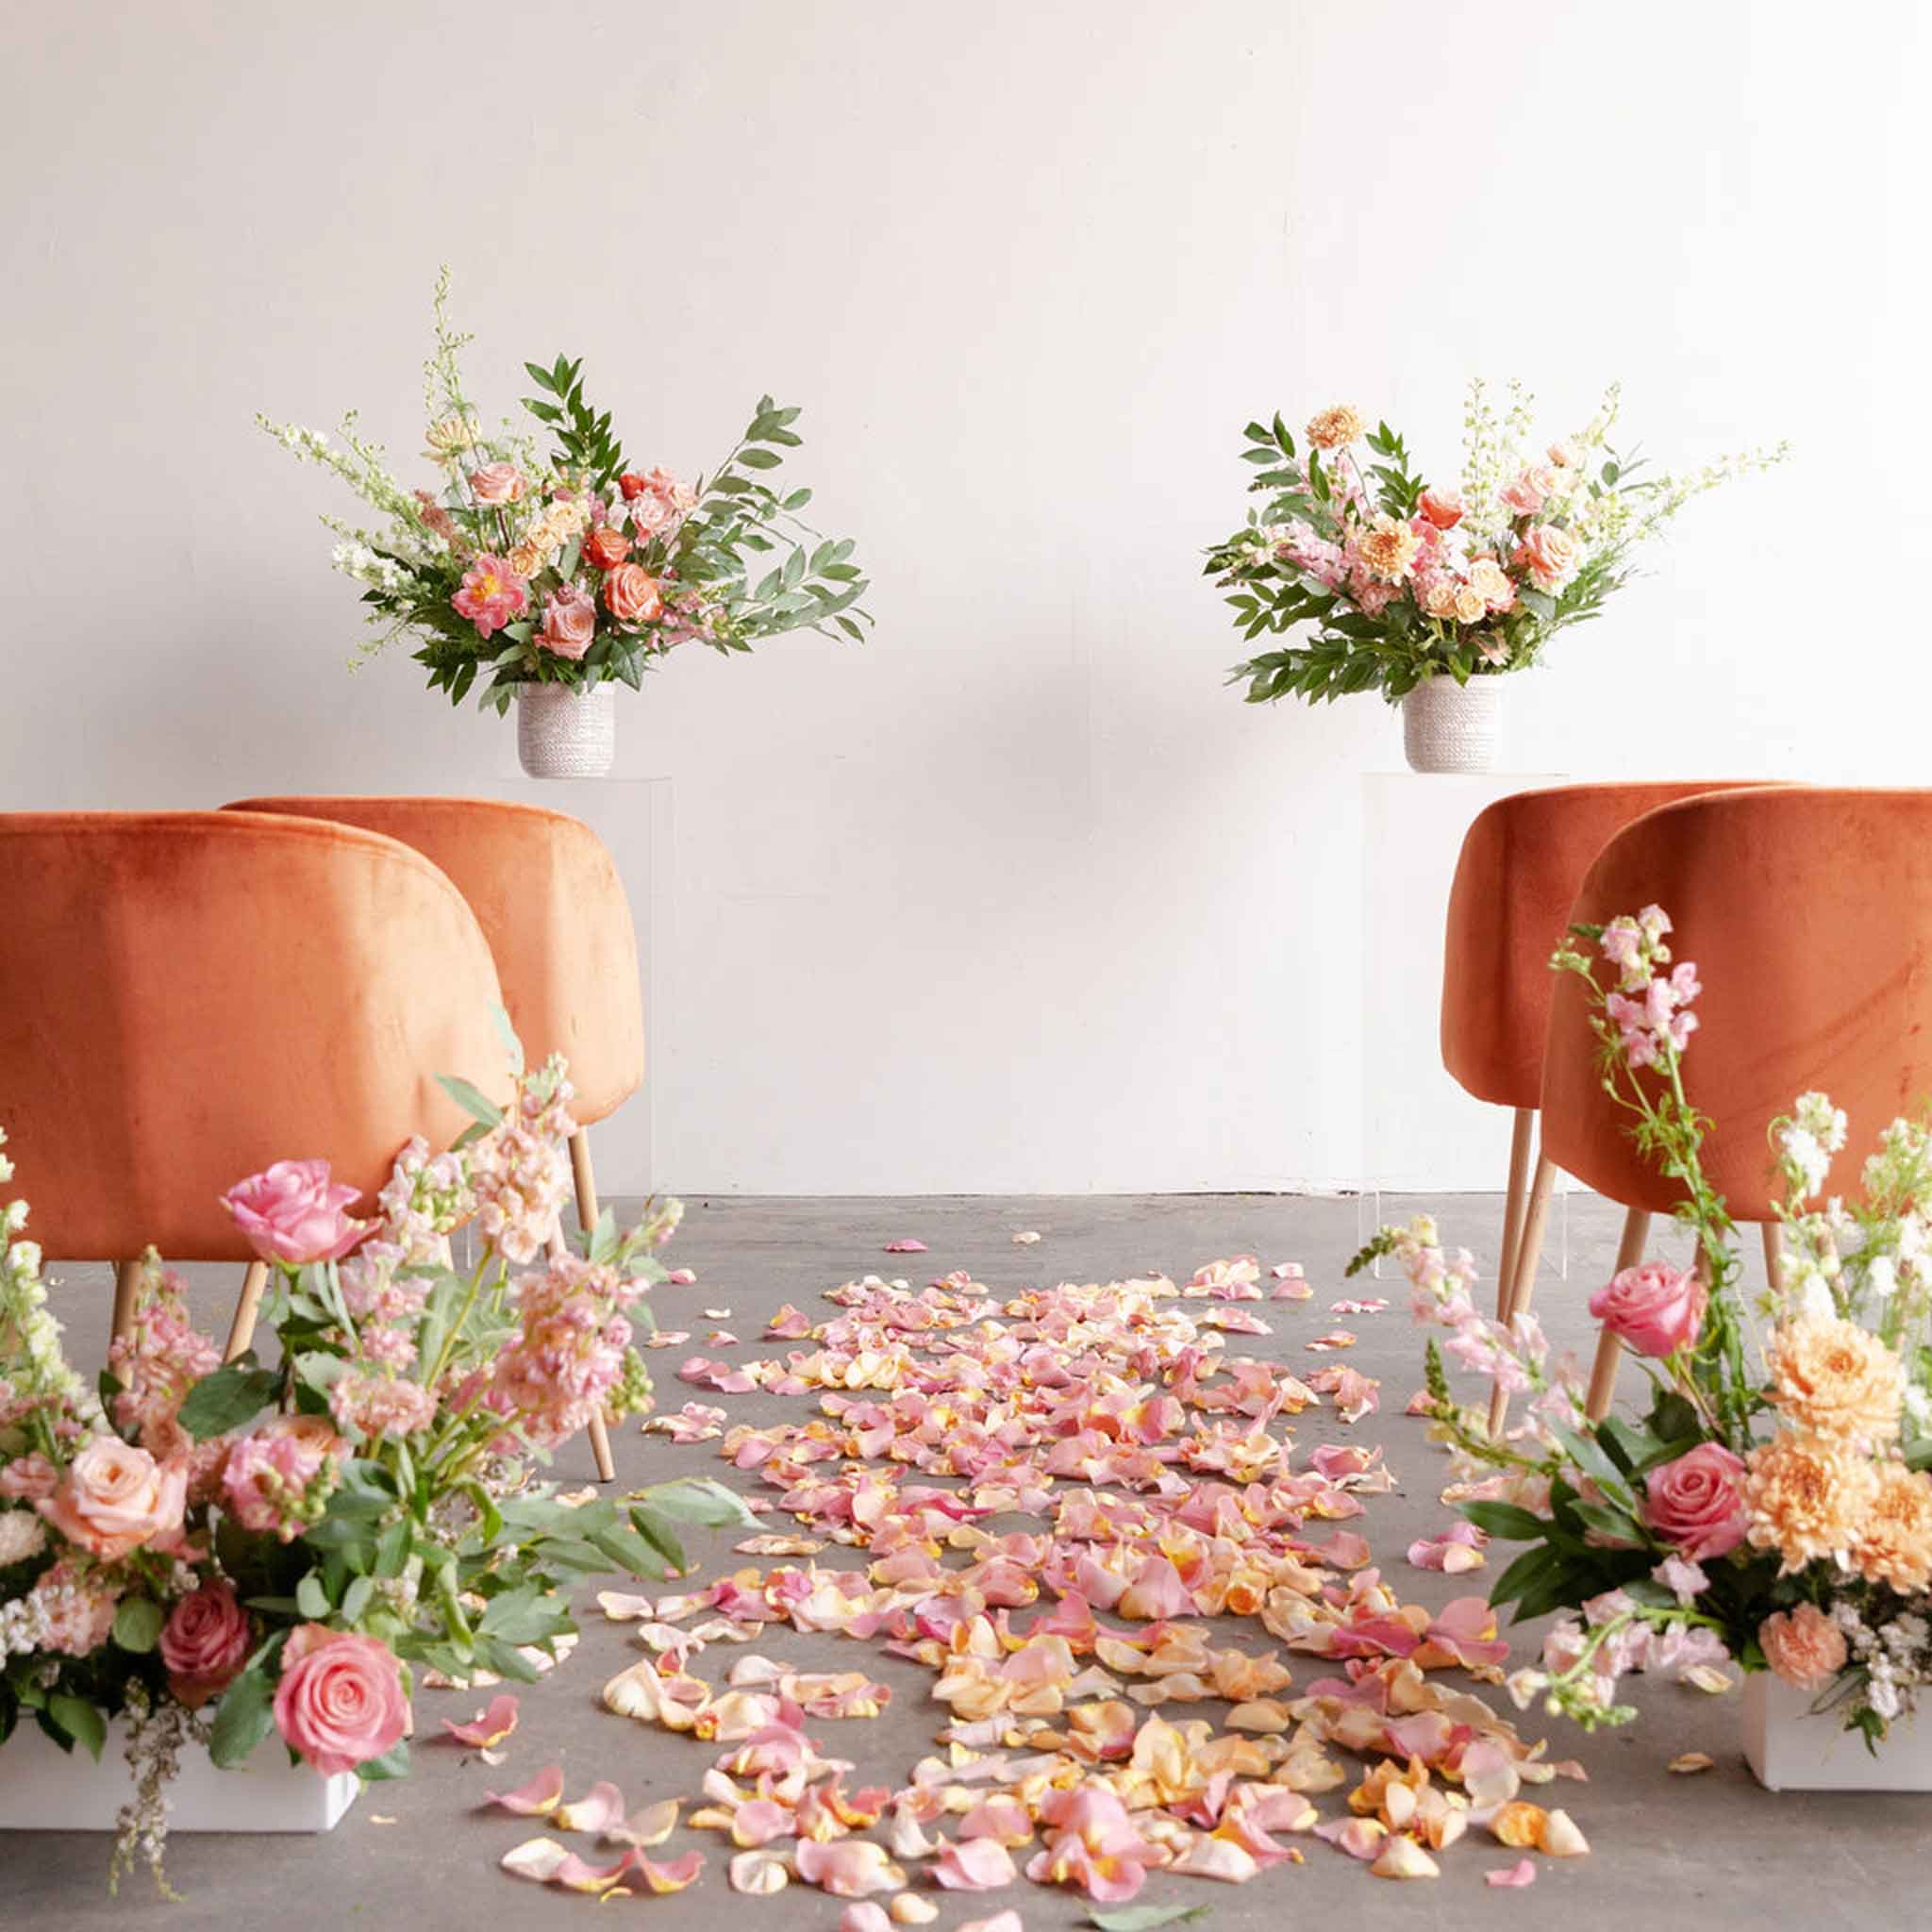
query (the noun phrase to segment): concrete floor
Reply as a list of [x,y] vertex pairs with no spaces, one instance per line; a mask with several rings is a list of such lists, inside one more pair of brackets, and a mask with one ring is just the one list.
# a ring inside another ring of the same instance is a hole
[[[1810,1928],[1828,1913],[1871,1929],[1932,1925],[1922,1889],[1927,1802],[1910,1797],[1774,1797],[1756,1787],[1738,1752],[1735,1701],[1639,1682],[1640,1724],[1590,1737],[1558,1723],[1551,1755],[1582,1759],[1591,1782],[1557,1788],[1595,1848],[1590,1858],[1543,1866],[1527,1892],[1489,1890],[1481,1874],[1513,1857],[1474,1837],[1445,1854],[1441,1880],[1394,1886],[1313,1840],[1305,1867],[1281,1867],[1239,1889],[1156,1876],[1140,1901],[1200,1904],[1225,1932],[1362,1916],[1390,1926],[1455,1926],[1562,1920],[1567,1931],[1679,1924]],[[1179,1276],[1222,1255],[1301,1260],[1318,1293],[1312,1303],[1265,1305],[1275,1336],[1233,1339],[1241,1349],[1307,1363],[1300,1345],[1337,1295],[1387,1293],[1389,1311],[1347,1320],[1361,1341],[1346,1359],[1383,1381],[1383,1411],[1347,1432],[1326,1408],[1303,1415],[1295,1438],[1304,1450],[1325,1439],[1382,1441],[1401,1484],[1358,1524],[1408,1596],[1431,1604],[1482,1584],[1412,1571],[1402,1556],[1412,1536],[1443,1524],[1441,1459],[1399,1410],[1419,1379],[1420,1345],[1400,1279],[1344,1288],[1340,1269],[1358,1241],[1355,1199],[1231,1197],[694,1201],[670,1258],[698,1270],[699,1285],[658,1291],[662,1325],[738,1332],[746,1356],[782,1351],[757,1339],[781,1303],[830,1313],[818,1293],[866,1271],[922,1278],[963,1266],[997,1291],[1041,1281],[1109,1279],[1158,1268]],[[572,1796],[599,1777],[618,1783],[632,1806],[692,1790],[715,1750],[602,1713],[594,1700],[603,1681],[639,1655],[584,1591],[584,1640],[575,1658],[523,1697],[522,1725],[497,1772],[447,1746],[425,1745],[408,1780],[372,1789],[333,1835],[312,1839],[176,1838],[169,1872],[186,1903],[163,1905],[138,1873],[111,1901],[104,1889],[108,1840],[93,1834],[22,1836],[0,1856],[0,1924],[85,1932],[113,1926],[588,1925],[593,1904],[509,1880],[494,1869],[500,1854],[530,1834],[527,1821],[474,1807],[486,1788],[508,1789],[559,1760]],[[869,1647],[776,1629],[756,1647],[810,1669],[866,1668],[896,1694],[879,1721],[819,1726],[827,1750],[859,1760],[858,1783],[902,1783],[945,1713],[925,1700],[926,1673]],[[708,1862],[700,1884],[679,1895],[616,1902],[667,1932],[695,1932],[729,1922],[832,1930],[841,1903],[796,1884],[774,1900],[744,1899],[726,1887],[719,1836],[680,1831],[658,1857],[702,1845]],[[1584,1345],[1583,1294],[1608,1268],[1618,1224],[1607,1205],[1581,1195],[1570,1205],[1568,1281],[1545,1275],[1537,1306],[1559,1344]],[[1083,1923],[1085,1901],[1022,1883],[997,1894],[939,1895],[938,1932],[1011,1906],[1032,1932]],[[626,1486],[689,1473],[724,1474],[712,1443],[681,1447],[627,1429],[616,1448]],[[1494,1196],[1382,1202],[1391,1219],[1424,1208],[1440,1216],[1445,1241],[1493,1257],[1501,1205]],[[78,1363],[99,1357],[109,1299],[105,1270],[71,1269],[58,1305]],[[753,1422],[802,1415],[803,1400],[690,1391],[669,1374],[683,1351],[655,1355],[665,1407],[697,1397]],[[483,1700],[468,1693],[424,1692],[418,1726],[433,1734],[438,1716],[469,1717]],[[708,1574],[745,1563],[721,1536],[692,1541]],[[1673,1756],[1700,1748],[1718,1760],[1713,1771],[1686,1779],[1666,1773]],[[233,1271],[210,1272],[196,1299],[211,1327]],[[580,1442],[557,1471],[572,1484],[592,1474]],[[929,1254],[897,1258],[880,1251],[899,1236],[924,1240]],[[1010,1244],[1024,1227],[1042,1233],[1035,1247]],[[732,1308],[723,1325],[702,1317],[705,1307]],[[1294,1657],[1298,1682],[1319,1673]]]

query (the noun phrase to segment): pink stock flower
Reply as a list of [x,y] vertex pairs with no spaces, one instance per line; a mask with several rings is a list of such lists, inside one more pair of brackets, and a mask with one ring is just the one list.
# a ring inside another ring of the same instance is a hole
[[1665,1357],[1694,1342],[1701,1325],[1707,1295],[1696,1273],[1677,1270],[1661,1261],[1653,1261],[1622,1271],[1591,1297],[1589,1312],[1637,1353],[1653,1357]]
[[38,1577],[25,1601],[32,1623],[38,1626],[38,1648],[59,1655],[88,1658],[107,1643],[115,1620],[119,1591],[102,1572],[86,1570],[72,1558],[63,1558]]
[[594,637],[596,619],[595,599],[575,585],[563,585],[549,594],[545,601],[542,625],[535,634],[534,641],[553,654],[570,660],[581,659]]
[[298,1627],[285,1642],[273,1709],[274,1721],[284,1740],[315,1770],[326,1775],[350,1771],[387,1753],[403,1737],[409,1714],[396,1657],[379,1640],[310,1624]]
[[71,1461],[58,1490],[35,1505],[42,1516],[72,1542],[102,1560],[114,1560],[145,1544],[164,1541],[181,1527],[186,1498],[186,1467],[179,1462],[160,1464],[147,1450],[123,1442],[117,1436],[95,1436]]
[[1692,1563],[1729,1554],[1743,1540],[1748,1523],[1742,1490],[1745,1463],[1722,1443],[1707,1441],[1645,1475],[1645,1513],[1650,1528]]
[[195,1709],[224,1690],[244,1665],[250,1647],[250,1623],[228,1582],[212,1580],[175,1603],[159,1638],[159,1654],[177,1702]]
[[471,491],[478,504],[492,507],[515,503],[523,498],[528,488],[526,480],[513,463],[500,461],[484,465],[472,472],[469,478]]
[[33,1451],[15,1458],[0,1468],[0,1496],[18,1501],[36,1501],[52,1495],[59,1483],[60,1472],[42,1452]]
[[338,1481],[346,1446],[333,1429],[319,1417],[297,1416],[278,1419],[233,1444],[222,1474],[225,1507],[245,1529],[276,1535],[284,1543],[291,1541],[322,1514]]
[[359,1194],[355,1186],[331,1184],[329,1162],[320,1159],[276,1161],[264,1171],[235,1185],[221,1200],[261,1259],[297,1267],[347,1255],[375,1225],[355,1220],[345,1211]]
[[480,636],[486,640],[528,609],[528,583],[504,558],[482,552],[472,562],[452,600],[453,608],[474,623]]
[[1813,1691],[1840,1672],[1847,1662],[1847,1641],[1836,1623],[1814,1604],[1803,1601],[1788,1613],[1772,1614],[1759,1624],[1758,1641],[1770,1668],[1780,1679],[1801,1690]]
[[438,1406],[435,1391],[420,1383],[401,1377],[353,1370],[338,1377],[329,1392],[329,1409],[339,1426],[367,1438],[400,1438],[427,1429],[435,1420]]

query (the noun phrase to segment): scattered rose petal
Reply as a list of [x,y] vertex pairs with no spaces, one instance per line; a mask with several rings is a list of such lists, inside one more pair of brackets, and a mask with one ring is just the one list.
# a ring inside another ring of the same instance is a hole
[[503,1855],[499,1861],[500,1868],[515,1876],[541,1883],[549,1883],[570,1855],[566,1847],[553,1840],[539,1837],[523,1842]]
[[524,1786],[506,1793],[485,1792],[483,1802],[520,1815],[547,1817],[561,1802],[564,1786],[564,1775],[560,1765],[551,1765],[541,1770]]
[[505,1693],[495,1698],[470,1723],[458,1724],[445,1718],[440,1721],[443,1731],[456,1741],[473,1748],[495,1747],[513,1733],[518,1723],[519,1700],[514,1694]]
[[1523,1888],[1534,1883],[1538,1870],[1530,1858],[1524,1857],[1512,1866],[1487,1870],[1484,1875],[1486,1884],[1494,1888]]
[[1683,1671],[1680,1681],[1707,1694],[1721,1695],[1734,1688],[1734,1679],[1721,1669],[1709,1664],[1695,1664]]
[[695,1271],[685,1266],[668,1272],[665,1278],[667,1285],[687,1286],[695,1284],[698,1278]]
[[908,1254],[928,1252],[927,1245],[917,1239],[908,1238],[886,1242],[883,1252],[891,1254]]
[[1038,1231],[1026,1230],[1013,1233],[1010,1238],[1013,1245],[1031,1245],[1039,1242],[1042,1238]]
[[613,1784],[601,1781],[593,1784],[583,1798],[558,1806],[551,1815],[550,1822],[553,1829],[608,1834],[625,1824],[625,1807],[623,1792]]

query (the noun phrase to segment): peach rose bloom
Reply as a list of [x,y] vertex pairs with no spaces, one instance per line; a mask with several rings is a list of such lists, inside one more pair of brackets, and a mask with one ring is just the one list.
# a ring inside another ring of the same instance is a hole
[[1345,447],[1360,439],[1363,433],[1363,423],[1358,413],[1350,406],[1342,405],[1329,408],[1313,417],[1306,426],[1307,440],[1318,449],[1330,450]]
[[1743,1486],[1750,1543],[1758,1548],[1778,1551],[1784,1574],[1852,1548],[1876,1491],[1877,1475],[1869,1459],[1826,1438],[1783,1432],[1750,1453]]
[[1896,1355],[1879,1338],[1858,1324],[1833,1315],[1806,1314],[1778,1327],[1767,1349],[1772,1402],[1793,1428],[1877,1449],[1898,1439],[1904,1393],[1903,1368]]
[[595,601],[590,594],[575,586],[562,586],[546,599],[542,626],[536,632],[534,641],[556,655],[575,661],[582,658],[593,639],[596,621]]
[[1441,621],[1451,622],[1457,619],[1458,587],[1454,581],[1445,578],[1432,585],[1426,594],[1424,607],[1428,615]]
[[497,462],[481,466],[470,475],[470,487],[477,502],[487,506],[510,504],[521,500],[527,491],[527,482],[512,463]]
[[631,540],[614,525],[605,525],[593,530],[583,544],[583,556],[600,570],[608,571],[614,568],[627,558],[631,548]]
[[1488,614],[1487,601],[1479,591],[1472,585],[1465,584],[1457,590],[1456,596],[1456,614],[1458,621],[1466,625],[1477,623]]
[[1536,472],[1525,469],[1498,491],[1498,498],[1502,505],[1511,512],[1513,518],[1521,518],[1532,515],[1541,508],[1547,492],[1540,485]]
[[110,1561],[181,1527],[186,1497],[186,1470],[178,1463],[159,1464],[149,1452],[112,1436],[96,1436],[72,1460],[58,1488],[35,1507],[68,1540],[100,1558]]
[[1570,533],[1550,524],[1530,530],[1517,548],[1516,557],[1539,589],[1548,592],[1557,591],[1574,573],[1580,561],[1580,546]]
[[1804,1690],[1814,1690],[1840,1673],[1848,1659],[1844,1637],[1834,1622],[1815,1605],[1801,1603],[1789,1613],[1776,1613],[1765,1619],[1758,1629],[1758,1641],[1773,1672],[1785,1682]]
[[654,621],[662,611],[662,603],[658,582],[640,565],[625,562],[611,572],[605,579],[604,591],[607,608],[621,624]]
[[1469,585],[1482,596],[1489,609],[1497,612],[1507,612],[1515,603],[1515,586],[1494,558],[1479,557],[1471,561],[1468,575]]
[[1852,1559],[1867,1581],[1887,1584],[1904,1595],[1923,1591],[1932,1580],[1932,1478],[1895,1461],[1877,1466],[1874,1494],[1852,1546]]
[[390,1751],[405,1733],[409,1710],[395,1656],[378,1640],[309,1624],[293,1630],[283,1649],[273,1718],[284,1740],[315,1770],[326,1775],[349,1771]]
[[1464,516],[1464,505],[1459,491],[1453,490],[1439,491],[1433,489],[1424,489],[1418,499],[1418,511],[1436,529],[1445,531],[1454,527]]

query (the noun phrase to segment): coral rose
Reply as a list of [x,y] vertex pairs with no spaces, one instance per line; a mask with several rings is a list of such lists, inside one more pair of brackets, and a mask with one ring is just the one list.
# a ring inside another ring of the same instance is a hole
[[624,561],[630,552],[632,541],[620,529],[607,523],[592,531],[583,544],[583,555],[600,570],[608,571]]
[[175,1699],[190,1708],[195,1708],[225,1690],[242,1669],[250,1649],[250,1622],[228,1583],[209,1582],[176,1603],[162,1631],[158,1648]]
[[1453,490],[1439,491],[1426,488],[1420,495],[1417,506],[1421,515],[1438,530],[1447,531],[1460,522],[1464,514],[1464,505],[1459,492]]
[[180,1463],[159,1463],[147,1450],[123,1442],[117,1436],[95,1436],[72,1460],[58,1488],[34,1506],[68,1540],[104,1561],[119,1558],[143,1544],[168,1539],[182,1526],[188,1473]]
[[355,1221],[345,1210],[358,1196],[358,1190],[348,1184],[332,1185],[327,1160],[277,1161],[262,1172],[239,1183],[220,1199],[262,1259],[295,1266],[345,1257],[375,1224]]
[[658,584],[642,567],[633,563],[625,563],[611,572],[605,580],[604,594],[607,608],[619,623],[629,624],[654,621],[663,608]]
[[595,635],[596,603],[589,593],[573,585],[567,585],[551,593],[545,602],[543,623],[532,641],[556,655],[573,660],[581,659]]
[[1318,449],[1330,450],[1345,447],[1359,440],[1363,433],[1363,421],[1352,407],[1343,405],[1331,407],[1316,415],[1306,426],[1307,440]]
[[1706,1305],[1705,1290],[1694,1274],[1679,1271],[1658,1260],[1622,1271],[1590,1298],[1589,1310],[1603,1325],[1635,1351],[1647,1357],[1663,1357],[1696,1340]]
[[1530,516],[1542,508],[1546,492],[1541,488],[1536,471],[1525,469],[1498,491],[1498,499],[1515,519]]
[[1921,1592],[1932,1582],[1932,1478],[1894,1461],[1877,1466],[1872,1496],[1851,1546],[1852,1560],[1867,1581],[1887,1584],[1904,1595]]
[[1737,1547],[1746,1534],[1746,1518],[1740,1485],[1747,1465],[1733,1452],[1720,1443],[1707,1441],[1645,1475],[1645,1514],[1650,1527],[1693,1563],[1724,1555]]
[[1904,1394],[1904,1372],[1898,1357],[1883,1341],[1857,1324],[1832,1314],[1807,1313],[1777,1328],[1767,1349],[1772,1401],[1784,1418],[1799,1430],[1878,1448],[1897,1439]]
[[1847,1659],[1847,1646],[1840,1629],[1819,1607],[1805,1601],[1789,1612],[1768,1616],[1759,1626],[1757,1639],[1772,1671],[1782,1680],[1801,1690],[1813,1690],[1841,1671]]
[[1574,575],[1582,557],[1576,540],[1566,530],[1552,525],[1542,525],[1527,533],[1514,553],[1514,560],[1524,570],[1539,589],[1551,593],[1560,589]]
[[284,1740],[314,1769],[325,1775],[347,1772],[388,1752],[403,1736],[409,1713],[396,1657],[380,1641],[311,1624],[299,1626],[286,1641],[273,1707],[274,1721]]
[[1848,1452],[1841,1443],[1815,1436],[1783,1433],[1751,1452],[1744,1485],[1749,1541],[1757,1548],[1776,1549],[1786,1574],[1850,1549],[1866,1516],[1876,1487],[1876,1474],[1868,1458]]
[[527,491],[527,482],[512,463],[497,462],[481,466],[471,474],[468,481],[477,503],[491,507],[514,503],[521,500]]

